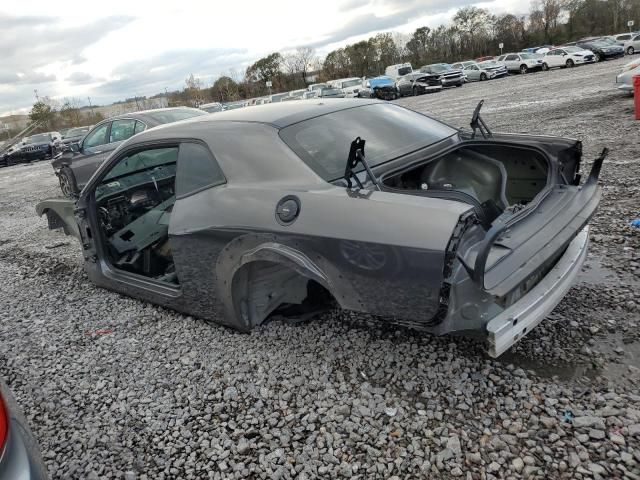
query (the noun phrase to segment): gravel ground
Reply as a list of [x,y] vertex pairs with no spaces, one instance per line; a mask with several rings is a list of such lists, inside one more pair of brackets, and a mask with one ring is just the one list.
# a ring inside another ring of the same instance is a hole
[[606,145],[612,152],[603,169],[604,198],[593,224],[591,253],[581,279],[547,320],[500,360],[489,359],[475,341],[458,337],[435,338],[425,334],[373,324],[364,316],[335,311],[302,325],[273,321],[248,334],[241,334],[91,286],[83,272],[79,248],[70,237],[46,229],[46,221],[34,215],[35,202],[58,193],[55,178],[47,162],[0,169],[0,282],[2,289],[0,368],[33,425],[52,478],[122,478],[126,479],[199,478],[522,478],[640,478],[640,368],[639,232],[627,225],[637,214],[640,151],[638,123],[632,120],[632,100],[613,89],[613,78],[626,59],[579,68],[540,73],[469,85],[437,94],[401,99],[398,103],[436,115],[457,126],[466,126],[477,100],[485,98],[484,118],[494,130],[576,136],[584,141],[587,164]]

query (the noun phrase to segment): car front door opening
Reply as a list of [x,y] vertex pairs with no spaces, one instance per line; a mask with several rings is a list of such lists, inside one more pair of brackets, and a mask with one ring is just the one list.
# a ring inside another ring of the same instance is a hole
[[105,244],[107,259],[113,267],[119,270],[144,276],[159,281],[175,285],[179,284],[170,247],[168,231],[172,208],[175,202],[175,180],[178,151],[177,147],[151,149],[135,153],[123,158],[113,167],[96,188],[95,201],[101,234]]

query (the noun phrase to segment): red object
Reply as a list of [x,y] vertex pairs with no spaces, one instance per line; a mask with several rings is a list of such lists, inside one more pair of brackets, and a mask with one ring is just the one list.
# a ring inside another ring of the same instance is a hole
[[634,100],[635,108],[635,119],[640,121],[640,74],[633,77]]
[[5,404],[1,394],[0,395],[0,454],[3,450],[6,442],[7,436],[8,431],[9,421]]

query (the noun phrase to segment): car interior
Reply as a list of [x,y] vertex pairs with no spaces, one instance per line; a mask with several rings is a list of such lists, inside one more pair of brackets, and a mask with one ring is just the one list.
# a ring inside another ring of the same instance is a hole
[[141,151],[124,158],[110,171],[96,188],[95,197],[101,232],[107,248],[107,255],[113,267],[160,281],[176,285],[179,283],[168,240],[168,230],[171,213],[175,200],[175,181],[178,152],[178,146]]

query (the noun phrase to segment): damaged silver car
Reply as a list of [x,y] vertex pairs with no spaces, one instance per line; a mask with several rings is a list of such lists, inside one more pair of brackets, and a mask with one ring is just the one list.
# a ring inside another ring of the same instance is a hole
[[325,100],[294,102],[230,111],[158,127],[131,138],[110,155],[86,185],[77,200],[51,199],[37,205],[38,214],[47,214],[50,229],[61,228],[80,239],[88,277],[98,285],[247,332],[278,310],[311,311],[333,303],[345,309],[378,315],[393,321],[438,334],[460,331],[478,331],[486,338],[490,355],[497,357],[535,327],[566,294],[588,251],[588,222],[600,201],[598,178],[604,155],[595,161],[587,180],[580,181],[581,142],[567,138],[492,133],[481,119],[479,104],[471,120],[473,131],[461,131],[422,114],[377,100]]

